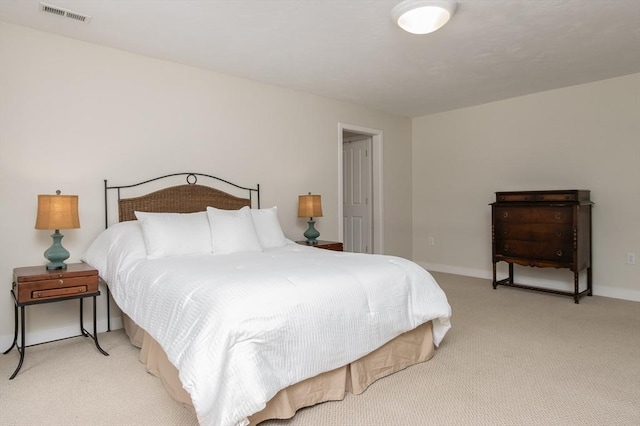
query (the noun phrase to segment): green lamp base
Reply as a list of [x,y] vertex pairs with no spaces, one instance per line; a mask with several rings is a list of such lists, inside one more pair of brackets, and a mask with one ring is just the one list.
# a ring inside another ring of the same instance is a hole
[[47,270],[66,269],[68,265],[63,261],[70,257],[70,253],[62,246],[61,241],[63,237],[59,230],[55,230],[54,234],[51,235],[53,242],[52,246],[47,249],[44,253],[44,257],[51,262],[46,265]]
[[308,223],[308,228],[303,234],[303,235],[307,240],[307,244],[310,245],[314,245],[318,244],[317,239],[320,235],[319,231],[316,230],[314,226],[315,222],[311,217]]

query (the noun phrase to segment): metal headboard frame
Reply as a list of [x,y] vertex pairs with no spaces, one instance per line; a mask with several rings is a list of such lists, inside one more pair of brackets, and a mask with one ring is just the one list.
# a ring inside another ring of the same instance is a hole
[[209,178],[215,181],[221,182],[236,188],[243,190],[248,191],[248,198],[253,205],[255,194],[255,199],[258,209],[260,206],[260,186],[258,183],[255,188],[246,187],[233,183],[221,178],[207,174],[192,172],[182,172],[180,173],[175,173],[162,176],[133,184],[117,186],[108,186],[108,182],[105,178],[104,183],[105,220],[105,229],[108,228],[109,221],[108,214],[108,196],[109,190],[116,190],[118,203],[122,199],[121,194],[121,190],[139,186],[163,179],[178,176],[185,176],[186,183],[190,185],[196,185],[199,176]]

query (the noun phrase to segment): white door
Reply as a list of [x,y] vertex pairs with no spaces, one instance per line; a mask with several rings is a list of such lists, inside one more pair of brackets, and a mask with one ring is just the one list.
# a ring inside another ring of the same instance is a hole
[[366,253],[373,253],[372,240],[372,178],[371,137],[363,135],[343,139],[343,208],[344,250],[349,252]]

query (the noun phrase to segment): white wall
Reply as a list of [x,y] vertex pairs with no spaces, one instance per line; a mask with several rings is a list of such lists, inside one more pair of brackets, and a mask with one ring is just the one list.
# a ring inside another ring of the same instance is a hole
[[[383,130],[385,253],[411,257],[411,121],[345,103],[82,42],[2,22],[0,26],[0,260],[0,348],[10,345],[13,331],[13,306],[9,294],[13,267],[47,264],[41,253],[51,244],[50,232],[34,230],[37,194],[61,192],[79,195],[81,229],[64,231],[63,245],[71,252],[71,261],[76,261],[103,227],[103,178],[114,184],[126,184],[173,172],[195,171],[211,174],[248,186],[261,184],[263,208],[278,204],[280,221],[287,236],[299,240],[307,224],[297,217],[297,195],[309,192],[322,194],[324,216],[316,221],[324,240],[338,238],[338,154],[339,122]],[[27,344],[59,336],[77,328],[77,301],[27,307]],[[99,302],[100,330],[106,329],[104,294]]]
[[[636,74],[413,119],[413,182],[414,260],[430,269],[484,277],[491,277],[491,228],[489,203],[495,201],[495,191],[562,189],[589,189],[595,205],[593,212],[593,270],[594,294],[640,301],[640,260],[634,265],[627,264],[626,253],[630,252],[640,256],[640,75]],[[516,266],[516,280],[547,285],[565,290],[571,290],[572,274],[566,270],[538,270]],[[427,239],[434,236],[435,245],[430,246]]]

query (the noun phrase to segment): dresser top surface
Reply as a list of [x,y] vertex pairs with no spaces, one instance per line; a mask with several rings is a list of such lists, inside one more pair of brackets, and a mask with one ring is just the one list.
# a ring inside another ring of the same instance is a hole
[[552,203],[579,204],[592,204],[590,200],[590,190],[538,190],[536,191],[508,191],[496,192],[496,202],[492,204],[503,204],[518,203],[529,204]]
[[538,190],[516,191],[497,191],[496,194],[565,194],[590,193],[590,190],[578,189],[570,189],[568,190]]

